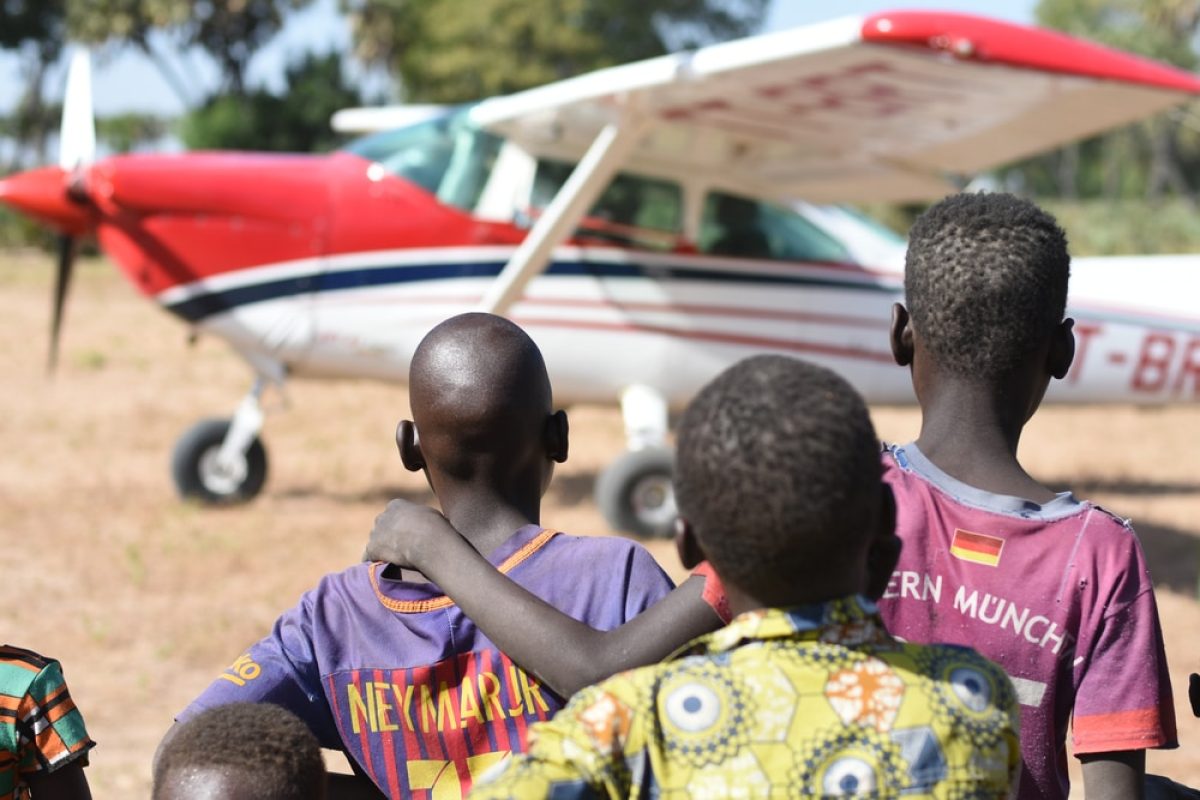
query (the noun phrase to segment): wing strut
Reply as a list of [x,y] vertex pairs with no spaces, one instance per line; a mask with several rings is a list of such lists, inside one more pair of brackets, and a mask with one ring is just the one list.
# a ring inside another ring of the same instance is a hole
[[546,269],[554,249],[571,235],[619,167],[648,129],[651,117],[639,111],[636,105],[628,101],[623,105],[619,118],[603,127],[570,176],[543,212],[480,302],[480,310],[505,315],[531,280]]

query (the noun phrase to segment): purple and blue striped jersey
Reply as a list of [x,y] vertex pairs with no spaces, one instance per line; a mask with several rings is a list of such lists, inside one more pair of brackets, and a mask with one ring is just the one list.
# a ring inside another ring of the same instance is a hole
[[[278,620],[271,634],[251,647],[177,718],[181,721],[207,708],[233,702],[273,702],[302,717],[326,747],[344,750],[388,797],[427,797],[465,794],[475,778],[513,752],[523,752],[528,725],[551,717],[564,702],[502,654],[436,586],[385,579],[385,564],[360,564],[326,577]],[[491,562],[525,588],[576,619],[603,631],[619,626],[667,594],[673,585],[646,550],[632,541],[609,537],[574,537],[526,525],[488,557]]]

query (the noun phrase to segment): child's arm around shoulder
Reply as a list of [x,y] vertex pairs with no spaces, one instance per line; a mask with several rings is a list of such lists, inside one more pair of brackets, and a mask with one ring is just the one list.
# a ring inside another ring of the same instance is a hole
[[365,557],[413,567],[438,584],[500,649],[564,697],[619,671],[659,661],[690,639],[720,627],[722,621],[703,596],[706,578],[694,575],[644,612],[612,631],[600,632],[564,614],[501,574],[482,556],[435,509],[395,499],[376,520]]

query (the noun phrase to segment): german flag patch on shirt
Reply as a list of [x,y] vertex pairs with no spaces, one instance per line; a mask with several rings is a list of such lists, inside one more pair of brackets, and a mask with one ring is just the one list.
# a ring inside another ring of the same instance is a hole
[[956,529],[951,544],[950,553],[959,559],[996,568],[999,564],[1004,544],[1004,540],[1000,538],[971,532],[961,529]]

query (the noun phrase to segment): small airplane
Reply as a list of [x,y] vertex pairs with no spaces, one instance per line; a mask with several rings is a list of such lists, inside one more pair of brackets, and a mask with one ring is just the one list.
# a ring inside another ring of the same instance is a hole
[[[958,178],[1157,113],[1200,95],[1200,81],[1190,73],[1049,31],[960,14],[903,11],[848,18],[615,67],[468,106],[350,110],[334,119],[340,128],[383,129],[327,156],[218,153],[119,156],[95,162],[86,57],[68,80],[61,163],[0,180],[0,200],[54,228],[61,236],[51,338],[53,364],[77,240],[91,233],[135,287],[196,331],[221,336],[248,362],[256,379],[231,419],[205,420],[184,434],[173,451],[173,476],[181,494],[211,502],[246,500],[261,491],[267,467],[259,399],[264,387],[293,378],[371,378],[404,383],[413,349],[430,327],[452,314],[475,308],[508,315],[528,330],[545,353],[560,404],[620,402],[629,449],[597,479],[597,503],[616,529],[662,534],[673,521],[668,420],[714,374],[750,352],[798,353],[839,370],[873,402],[911,402],[908,375],[892,365],[885,338],[890,305],[901,296],[904,241],[848,210],[811,203],[929,199],[953,191]],[[1200,267],[1190,258],[1077,260],[1070,299],[1079,343],[1075,368],[1050,397],[1061,402],[1173,402],[1200,398]]]

